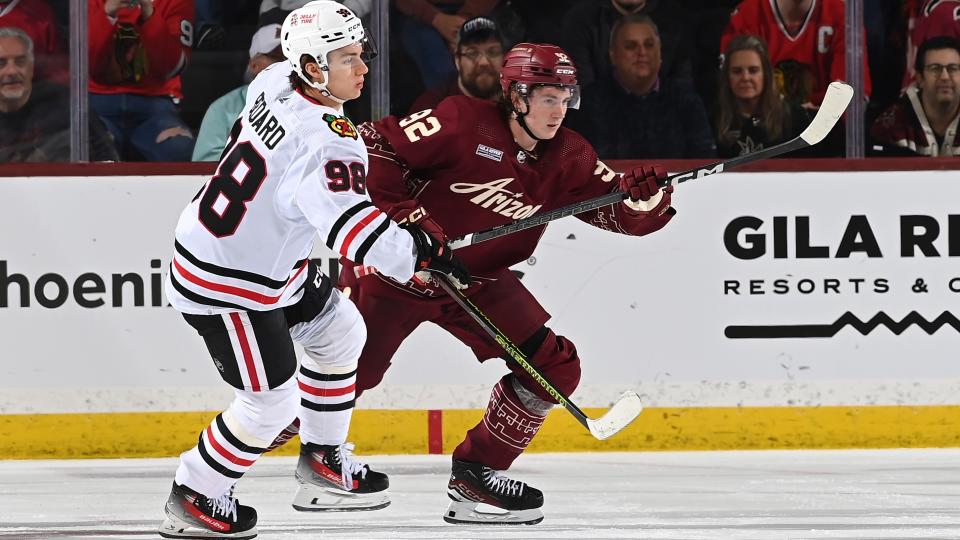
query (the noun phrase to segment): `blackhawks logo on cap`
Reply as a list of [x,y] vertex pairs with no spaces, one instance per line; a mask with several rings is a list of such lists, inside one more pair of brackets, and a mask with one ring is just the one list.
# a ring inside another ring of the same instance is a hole
[[357,139],[358,135],[356,128],[348,118],[327,113],[322,116],[323,119],[334,133],[341,137],[347,137]]

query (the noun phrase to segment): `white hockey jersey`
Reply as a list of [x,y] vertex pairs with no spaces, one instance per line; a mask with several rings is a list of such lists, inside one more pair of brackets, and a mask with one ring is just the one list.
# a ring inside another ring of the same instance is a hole
[[250,85],[243,112],[231,132],[217,170],[181,214],[175,233],[175,250],[165,288],[168,300],[178,311],[194,314],[215,314],[241,310],[264,311],[284,307],[299,301],[315,236],[319,234],[328,247],[355,262],[377,268],[381,272],[403,283],[413,276],[416,256],[412,237],[372,204],[365,185],[369,157],[354,125],[338,111],[294,90],[288,80],[289,64],[277,63],[260,73]]

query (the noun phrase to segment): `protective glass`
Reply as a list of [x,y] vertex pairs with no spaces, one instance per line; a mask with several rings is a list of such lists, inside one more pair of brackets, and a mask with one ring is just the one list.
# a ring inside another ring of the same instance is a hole
[[365,63],[370,64],[368,63],[378,56],[379,52],[375,40],[365,31],[365,36],[360,43],[363,49],[361,53],[361,60]]

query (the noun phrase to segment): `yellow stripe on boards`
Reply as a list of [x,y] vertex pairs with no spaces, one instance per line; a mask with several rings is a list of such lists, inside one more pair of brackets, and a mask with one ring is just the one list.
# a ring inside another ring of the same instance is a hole
[[[565,411],[554,410],[549,419],[551,429],[544,428],[530,448],[536,451],[563,451],[704,450],[869,448],[928,447],[960,447],[960,406],[868,406],[864,407],[771,407],[727,408],[658,408],[645,410],[636,421],[620,433],[605,441],[597,441]],[[595,417],[603,413],[603,409],[587,409],[586,414]]]
[[[597,441],[564,410],[554,409],[529,451],[623,451],[928,447],[960,447],[960,406],[870,406],[862,407],[649,408],[627,429],[606,441]],[[40,414],[0,415],[0,459],[155,457],[175,456],[196,444],[198,434],[213,418],[217,412],[165,412],[153,413]],[[361,454],[420,454],[428,452],[428,414],[426,410],[356,410],[353,416],[350,437]],[[450,453],[482,416],[481,410],[445,410],[442,414],[443,453]],[[296,455],[298,445],[293,442],[271,455]],[[588,416],[600,416],[604,409],[586,409]]]

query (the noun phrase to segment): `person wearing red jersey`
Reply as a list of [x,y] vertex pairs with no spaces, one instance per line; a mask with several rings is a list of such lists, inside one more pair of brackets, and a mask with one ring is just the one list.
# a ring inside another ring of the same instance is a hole
[[[734,11],[721,40],[720,50],[725,50],[732,37],[745,34],[759,36],[766,43],[781,91],[787,104],[801,104],[808,108],[818,107],[830,82],[845,79],[845,10],[843,0],[744,0]],[[869,96],[871,89],[871,80],[864,54],[864,95]]]
[[906,53],[906,67],[901,90],[905,91],[916,82],[915,61],[919,45],[931,38],[941,36],[947,36],[960,39],[960,0],[916,0],[911,7],[908,22],[908,29]]
[[193,2],[189,0],[89,0],[88,9],[89,25],[90,105],[108,126],[124,159],[145,159],[149,161],[190,161],[194,142],[193,134],[179,116],[177,105],[182,96],[180,74],[186,66],[193,41]]
[[[671,195],[656,186],[666,171],[656,166],[641,166],[621,177],[602,162],[588,142],[576,133],[560,126],[568,110],[579,104],[576,68],[562,48],[522,42],[507,52],[499,78],[504,99],[499,103],[462,96],[451,96],[435,107],[402,118],[390,117],[360,126],[372,162],[367,184],[373,202],[400,223],[412,222],[439,238],[457,237],[618,190],[628,190],[631,199],[576,216],[586,223],[617,233],[639,236],[659,230],[672,218]],[[511,373],[495,384],[484,418],[455,450],[448,494],[452,501],[443,519],[455,523],[538,523],[542,518],[543,495],[538,489],[502,475],[529,444],[556,401],[523,371],[510,363]],[[544,230],[544,225],[456,251],[476,282],[465,293],[565,394],[573,393],[580,379],[580,360],[574,343],[545,326],[550,316],[509,268],[532,254]],[[359,360],[356,385],[357,394],[379,385],[398,347],[423,321],[435,322],[471,348],[479,361],[504,356],[503,350],[434,283],[410,281],[405,284],[345,260],[339,286],[348,288],[375,339],[368,340]],[[485,513],[477,508],[482,503],[502,509],[499,513]]]
[[65,85],[69,84],[69,74],[66,49],[57,28],[53,11],[46,0],[0,0],[0,27],[10,27],[22,29],[33,42],[37,73],[36,77],[38,81],[47,81]]

